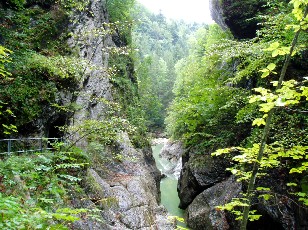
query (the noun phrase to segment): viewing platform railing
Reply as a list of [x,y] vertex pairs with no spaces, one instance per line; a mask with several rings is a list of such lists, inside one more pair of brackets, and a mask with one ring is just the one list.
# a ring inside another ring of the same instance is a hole
[[41,152],[47,150],[53,150],[52,143],[61,142],[63,142],[63,138],[47,138],[41,137],[43,138],[28,138],[4,139],[0,139],[0,155],[9,155],[14,153],[18,153],[37,152]]

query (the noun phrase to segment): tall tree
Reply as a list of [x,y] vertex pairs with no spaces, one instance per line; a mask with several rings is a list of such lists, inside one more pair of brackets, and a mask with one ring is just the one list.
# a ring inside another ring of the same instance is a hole
[[[136,57],[136,70],[139,83],[139,90],[141,98],[144,101],[146,117],[148,121],[148,127],[156,129],[158,128],[162,129],[164,126],[164,121],[166,114],[166,109],[169,105],[173,97],[172,89],[176,76],[174,67],[177,61],[188,55],[188,44],[189,36],[195,31],[198,26],[191,24],[187,24],[182,21],[168,21],[161,13],[156,15],[149,12],[142,5],[137,5],[137,8],[135,12],[135,19],[140,21],[134,29],[133,37],[135,46],[138,50]],[[145,73],[149,76],[145,78]],[[142,82],[146,79],[146,83]]]

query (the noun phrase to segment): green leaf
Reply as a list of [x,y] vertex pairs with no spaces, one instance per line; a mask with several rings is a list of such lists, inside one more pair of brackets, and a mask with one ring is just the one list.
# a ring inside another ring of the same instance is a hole
[[297,186],[297,184],[292,182],[288,183],[287,182],[287,186],[291,187],[292,186]]
[[66,213],[55,213],[52,215],[55,219],[59,220],[63,220],[67,221],[72,222],[79,220],[80,218],[75,216],[64,214]]
[[303,86],[299,89],[302,91],[302,96],[306,97],[306,100],[308,100],[308,87]]
[[274,50],[272,53],[272,57],[277,57],[279,55],[279,51],[278,50]]
[[275,42],[271,44],[270,45],[268,48],[264,49],[266,51],[272,51],[277,49],[280,45],[278,41]]
[[227,148],[223,149],[219,149],[212,153],[211,155],[214,156],[219,156],[223,154],[229,153],[231,150],[231,148]]
[[256,190],[259,191],[270,191],[270,188],[266,187],[257,187]]
[[261,78],[265,78],[265,77],[269,76],[270,72],[268,71],[264,72],[263,72],[261,76]]
[[267,70],[268,69],[271,71],[275,69],[276,68],[276,64],[272,63],[271,63],[267,66]]
[[264,119],[262,118],[258,118],[254,120],[252,124],[253,126],[257,125],[258,126],[265,125],[266,124]]

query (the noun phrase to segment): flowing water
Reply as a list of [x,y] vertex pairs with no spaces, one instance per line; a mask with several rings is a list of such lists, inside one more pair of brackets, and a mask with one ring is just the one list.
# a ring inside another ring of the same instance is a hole
[[[185,217],[184,216],[184,212],[183,210],[178,208],[179,202],[180,202],[177,191],[177,185],[178,179],[172,174],[167,174],[166,172],[172,167],[172,163],[165,159],[159,157],[159,154],[164,144],[159,144],[152,146],[153,154],[153,155],[155,159],[157,168],[164,174],[167,176],[161,180],[160,188],[161,190],[161,204],[163,204],[167,210],[170,216],[177,216],[181,218]],[[187,226],[183,223],[178,223],[179,226],[185,227]]]

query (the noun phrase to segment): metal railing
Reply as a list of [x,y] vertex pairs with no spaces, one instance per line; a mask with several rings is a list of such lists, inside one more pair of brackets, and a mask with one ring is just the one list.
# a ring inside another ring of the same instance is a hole
[[41,152],[47,150],[51,150],[53,149],[52,144],[58,142],[63,142],[63,138],[47,138],[41,137],[43,138],[27,138],[7,139],[0,139],[0,155],[9,155],[15,153],[39,152]]

